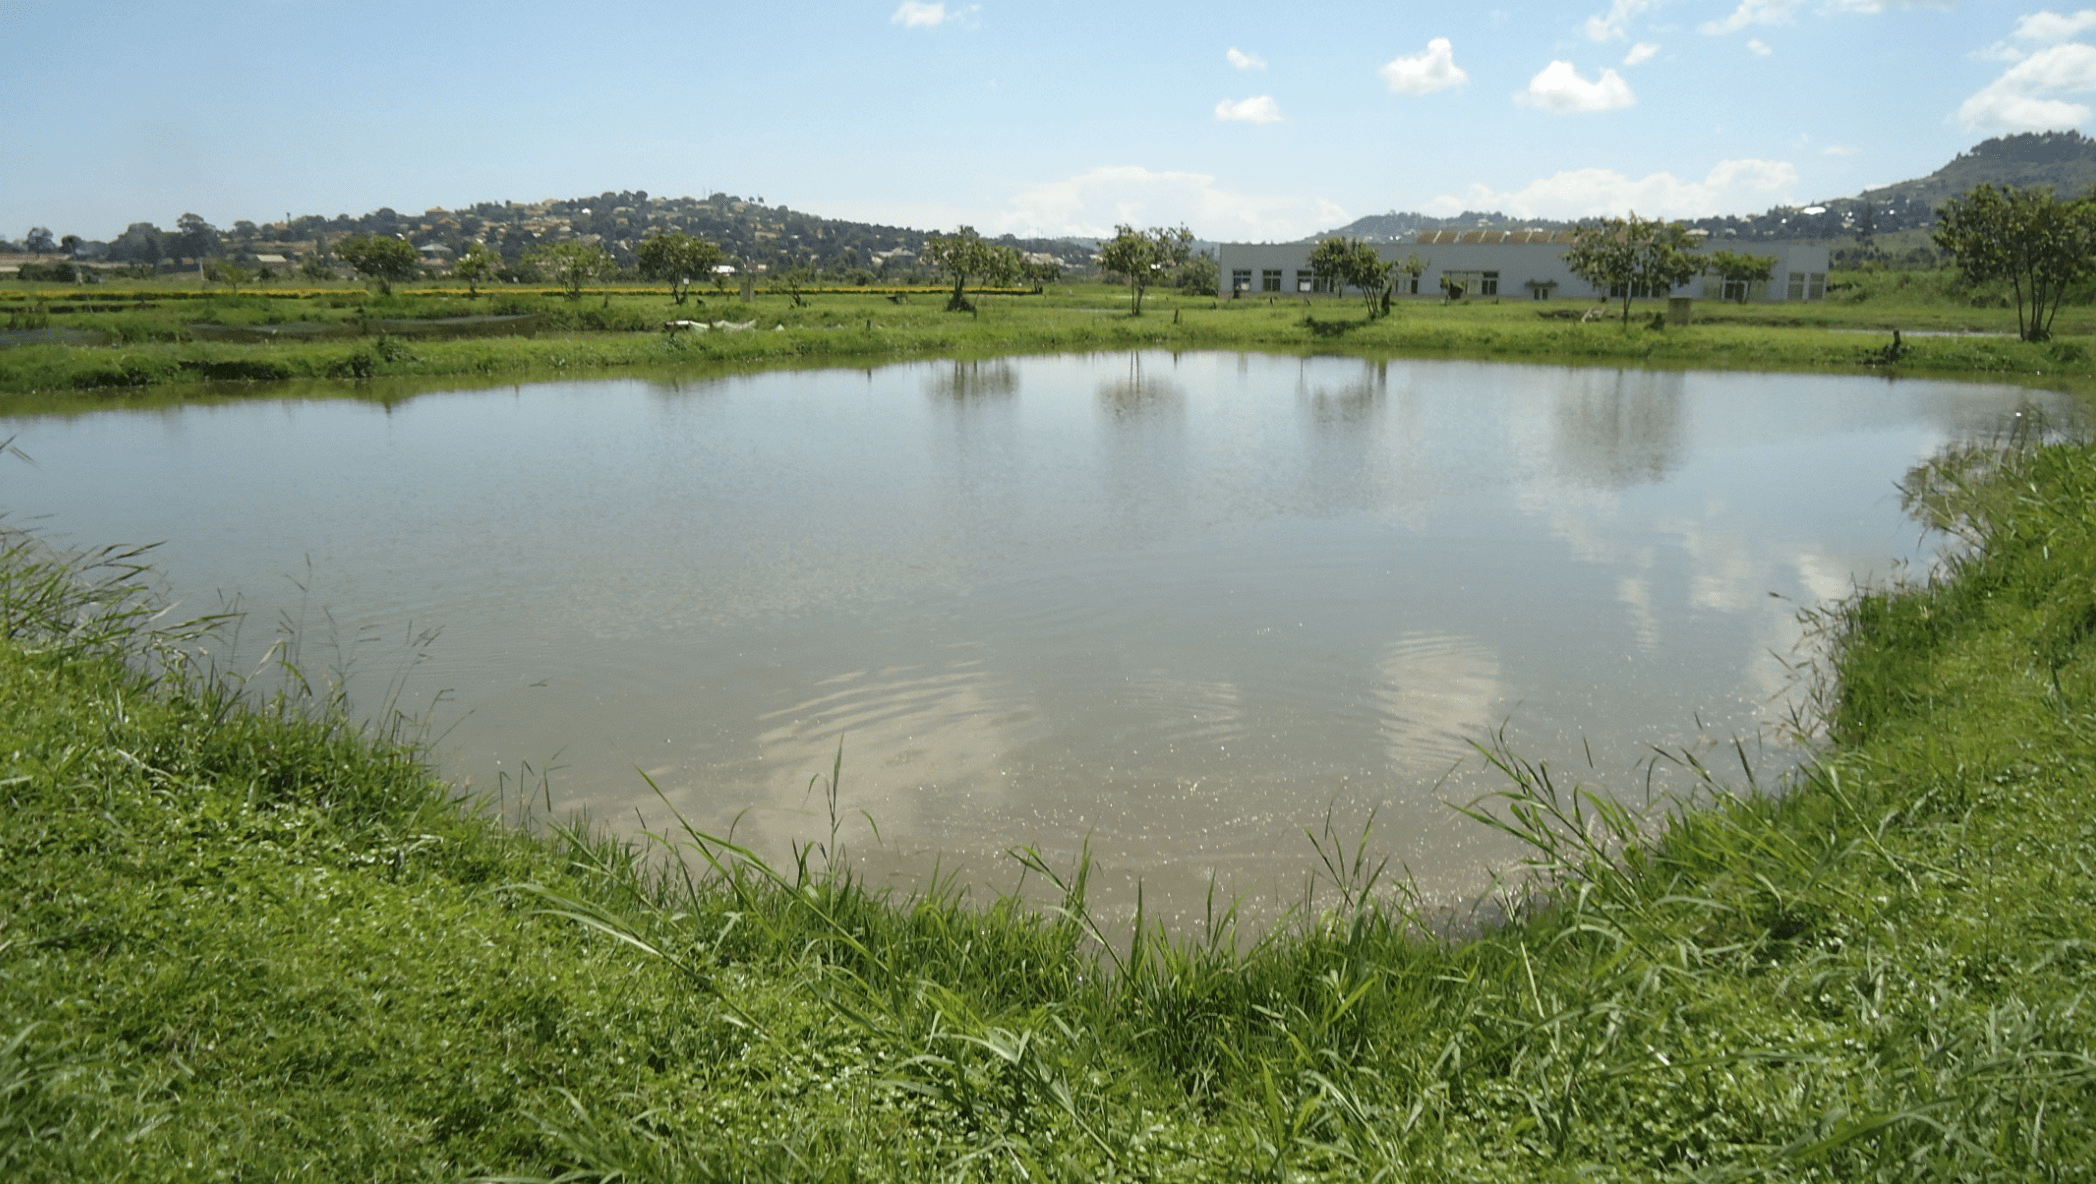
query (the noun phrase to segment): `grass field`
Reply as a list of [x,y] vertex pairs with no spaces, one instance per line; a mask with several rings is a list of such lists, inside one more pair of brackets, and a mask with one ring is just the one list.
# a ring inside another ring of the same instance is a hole
[[1085,871],[1013,853],[1062,903],[1039,910],[939,883],[908,899],[871,895],[813,834],[797,865],[766,867],[724,841],[687,832],[624,848],[577,828],[505,829],[455,802],[396,729],[350,728],[324,691],[255,701],[193,666],[138,592],[134,556],[52,557],[16,534],[0,550],[0,1173],[18,1180],[1647,1180],[2081,1179],[2096,1169],[2096,686],[2096,448],[2056,445],[1950,456],[1912,481],[1917,507],[1971,544],[1942,580],[1833,607],[1824,760],[1786,793],[1749,792],[1744,773],[1711,772],[1712,801],[1664,819],[1629,817],[1563,777],[1501,752],[1507,789],[1477,814],[1528,839],[1534,878],[1504,898],[1511,921],[1460,940],[1444,936],[1379,862],[1374,835],[1306,834],[1302,858],[1323,878],[1293,922],[1254,941],[1236,937],[1226,904],[1200,933],[1104,932],[1086,906]]
[[[1125,290],[1099,284],[1058,286],[1040,295],[985,295],[974,313],[945,313],[942,293],[812,292],[797,306],[787,295],[761,294],[752,305],[716,293],[679,307],[658,289],[606,288],[569,302],[551,291],[500,289],[471,300],[460,291],[405,289],[386,299],[349,287],[230,293],[184,288],[36,289],[0,295],[0,308],[15,331],[89,333],[106,344],[19,344],[0,351],[0,393],[116,397],[145,388],[181,388],[181,397],[233,393],[282,382],[532,378],[586,373],[689,372],[768,365],[863,364],[895,358],[1157,348],[1514,359],[1578,364],[1880,372],[2078,382],[2095,375],[2096,307],[2080,303],[2062,311],[2051,343],[2014,341],[2015,315],[1996,293],[1970,293],[1943,272],[1838,274],[1831,299],[1810,304],[1698,305],[1691,326],[1651,328],[1655,306],[1640,304],[1628,328],[1615,319],[1581,320],[1599,306],[1579,301],[1401,302],[1391,317],[1371,320],[1357,300],[1226,300],[1153,292],[1141,318],[1128,316]],[[487,315],[529,318],[531,336],[445,336],[442,322]],[[663,323],[676,319],[732,322],[747,330],[665,333]],[[256,328],[277,330],[284,339],[254,342],[213,340]],[[1906,333],[1904,353],[1890,365],[1882,355],[1894,328]],[[290,338],[293,329],[342,335]]]

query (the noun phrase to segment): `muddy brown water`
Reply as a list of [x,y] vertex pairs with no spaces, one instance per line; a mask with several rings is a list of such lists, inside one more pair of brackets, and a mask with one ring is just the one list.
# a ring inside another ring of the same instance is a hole
[[1139,880],[1153,913],[1197,915],[1210,880],[1268,910],[1299,895],[1317,861],[1304,832],[1330,818],[1350,838],[1374,811],[1373,847],[1438,895],[1477,893],[1517,852],[1451,808],[1505,784],[1472,747],[1501,734],[1518,753],[1640,803],[1683,782],[1655,749],[1695,751],[1737,783],[1735,737],[1768,780],[1798,757],[1772,722],[1797,705],[1798,612],[1929,556],[1895,488],[1913,465],[1952,441],[1999,434],[2023,416],[2072,417],[2065,402],[2009,387],[1821,376],[1623,371],[1466,363],[1147,353],[765,373],[672,385],[618,379],[424,395],[391,405],[307,398],[7,420],[0,428],[37,462],[4,466],[8,519],[64,542],[157,541],[169,593],[194,612],[236,595],[249,610],[239,660],[257,658],[279,621],[296,623],[308,664],[346,666],[359,703],[379,703],[393,684],[434,721],[442,772],[514,806],[523,790],[630,832],[668,824],[664,797],[698,825],[775,855],[830,834],[826,804],[809,786],[843,752],[839,839],[866,874],[908,892],[938,866],[984,894],[1013,885],[1017,844],[1068,867],[1088,840],[1107,907],[1125,910]]

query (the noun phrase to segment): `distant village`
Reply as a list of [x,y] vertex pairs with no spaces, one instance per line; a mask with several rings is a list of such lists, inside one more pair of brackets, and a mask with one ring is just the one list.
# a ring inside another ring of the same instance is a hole
[[[577,241],[601,247],[620,267],[633,267],[635,249],[650,233],[679,232],[709,238],[736,270],[760,273],[798,269],[835,283],[908,283],[934,278],[918,259],[928,231],[832,219],[723,192],[704,197],[655,198],[644,191],[608,191],[595,196],[525,202],[502,201],[405,215],[387,207],[358,216],[290,215],[267,224],[241,220],[224,229],[187,213],[171,229],[138,221],[107,242],[36,226],[20,240],[0,239],[0,276],[89,282],[109,275],[142,276],[230,266],[252,280],[348,278],[351,270],[331,259],[329,245],[356,235],[391,235],[414,243],[430,273],[443,274],[470,242],[482,242],[500,258],[509,278],[521,278],[527,251],[552,242]],[[1811,205],[1774,207],[1759,215],[1688,218],[1685,224],[1711,242],[1821,242],[1837,268],[1873,259],[1893,266],[1935,266],[1942,258],[1927,236],[1941,203],[1983,181],[2018,185],[2049,184],[2065,196],[2096,188],[2096,139],[2064,132],[2019,134],[1985,141],[1923,178]],[[1447,218],[1392,211],[1311,235],[1304,242],[1333,235],[1392,245],[1442,231],[1558,231],[1578,223],[1468,211]],[[1096,272],[1097,239],[1018,237],[996,238],[1032,263],[1079,277]],[[1213,255],[1214,243],[1196,243],[1196,251]]]
[[[521,270],[528,251],[545,244],[575,240],[602,248],[620,267],[631,268],[640,241],[653,233],[678,232],[704,237],[720,246],[731,267],[761,273],[803,268],[837,283],[896,283],[933,278],[918,262],[926,231],[830,219],[721,192],[706,198],[656,198],[643,191],[610,191],[595,196],[530,202],[488,202],[457,210],[432,208],[416,216],[385,208],[359,216],[300,216],[263,224],[242,220],[225,229],[187,213],[169,230],[148,222],[134,223],[112,241],[97,241],[35,228],[20,242],[0,240],[0,274],[32,269],[24,278],[62,279],[176,273],[224,262],[240,266],[251,278],[348,278],[352,271],[331,258],[329,245],[357,235],[402,237],[415,245],[430,272],[442,275],[470,242],[484,243],[511,271]],[[1080,273],[1092,269],[1096,241],[1084,239],[1019,239],[1008,235],[998,240],[1034,262]]]
[[[361,234],[399,237],[414,243],[431,275],[444,274],[470,241],[483,243],[500,257],[511,278],[523,278],[525,253],[548,242],[577,241],[600,247],[622,267],[631,268],[639,242],[654,232],[680,232],[704,237],[720,245],[731,267],[760,274],[802,267],[830,282],[867,284],[930,281],[937,277],[918,262],[927,231],[830,219],[723,193],[704,198],[654,198],[641,190],[525,203],[481,203],[459,211],[433,207],[416,216],[385,208],[359,216],[300,216],[263,224],[243,220],[223,229],[187,213],[169,230],[148,222],[135,222],[112,241],[92,240],[35,227],[21,242],[0,241],[0,274],[52,281],[204,271],[214,264],[234,263],[249,280],[350,278],[352,271],[330,257],[329,244]],[[1856,234],[1858,213],[1868,223],[1871,211],[1818,207],[1780,208],[1756,217],[1706,218],[1689,223],[1714,237],[1755,241],[1826,239]],[[1454,230],[1557,230],[1576,223],[1471,212],[1446,218],[1394,213],[1367,217],[1327,233],[1378,243],[1406,242],[1422,234]],[[1097,240],[1084,238],[1023,239],[1008,235],[995,240],[1018,251],[1028,261],[1078,277],[1096,272]],[[1932,212],[1903,206],[1875,215],[1887,230],[1927,224]]]

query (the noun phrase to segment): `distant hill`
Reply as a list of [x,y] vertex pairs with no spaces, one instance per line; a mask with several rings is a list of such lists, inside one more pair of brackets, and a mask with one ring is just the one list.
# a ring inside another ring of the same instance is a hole
[[[800,265],[848,282],[900,281],[928,278],[917,259],[927,236],[923,230],[834,219],[720,192],[707,197],[654,197],[644,191],[608,191],[597,195],[526,202],[484,202],[456,209],[433,208],[414,215],[385,208],[358,215],[309,215],[263,224],[240,221],[223,230],[188,214],[171,231],[140,221],[110,242],[68,240],[62,248],[69,257],[99,264],[168,268],[189,266],[198,257],[303,259],[350,235],[393,235],[409,240],[433,261],[456,257],[471,242],[485,243],[508,265],[517,264],[531,247],[575,239],[599,245],[624,267],[633,264],[635,248],[651,233],[680,232],[703,236],[719,244],[730,262],[776,272]],[[1032,255],[1052,257],[1069,270],[1088,271],[1097,243],[1088,239],[1022,239],[1007,235],[995,240]],[[0,251],[16,247],[0,241]]]
[[1925,177],[1865,191],[1848,200],[1869,201],[1878,206],[1918,201],[1933,209],[1983,183],[2021,187],[2051,186],[2060,197],[2080,196],[2096,188],[2096,139],[2072,131],[2017,134],[1986,140]]
[[1438,217],[1394,210],[1384,214],[1366,216],[1344,226],[1307,237],[1306,242],[1336,236],[1362,239],[1371,242],[1405,242],[1424,231],[1486,229],[1564,229],[1573,226],[1575,222],[1544,219],[1521,219],[1493,212],[1466,211],[1453,217]]
[[[2051,186],[2060,197],[2077,197],[2096,189],[2096,138],[2068,131],[2014,134],[1983,141],[1925,177],[1797,207],[1775,207],[1760,215],[1714,216],[1684,220],[1722,239],[1761,240],[1797,238],[1836,239],[1855,237],[1860,231],[1881,235],[1932,227],[1938,207],[1982,183],[2023,187]],[[1307,237],[1304,242],[1338,235],[1380,242],[1405,242],[1421,231],[1451,229],[1564,229],[1575,222],[1515,218],[1494,212],[1465,212],[1450,219],[1390,211]]]
[[[0,250],[62,255],[98,264],[172,268],[220,254],[241,260],[303,258],[350,234],[376,234],[406,237],[433,259],[453,257],[470,242],[482,241],[513,265],[534,245],[577,238],[601,245],[623,265],[631,265],[634,248],[649,234],[672,230],[703,235],[720,244],[731,261],[772,270],[807,265],[835,278],[869,281],[926,277],[916,259],[927,234],[921,230],[832,219],[719,192],[705,198],[652,196],[642,191],[608,191],[598,195],[527,202],[501,201],[406,215],[387,208],[359,215],[310,215],[262,225],[241,220],[223,231],[187,214],[171,231],[140,221],[109,243],[50,236],[23,245],[0,241]],[[2052,186],[2063,198],[2096,191],[2096,138],[2069,131],[2007,135],[1979,143],[1928,176],[1800,207],[1780,206],[1761,214],[1710,216],[1686,221],[1717,240],[1821,239],[1869,255],[1888,235],[1921,242],[1899,249],[1926,263],[1926,233],[1942,203],[1983,183]],[[1577,223],[1469,210],[1449,218],[1391,210],[1305,237],[1304,242],[1335,236],[1401,243],[1424,231],[1484,229],[1565,229]],[[1058,259],[1071,272],[1089,273],[1098,241],[1084,238],[1025,239],[1006,236],[998,240],[1030,254]]]

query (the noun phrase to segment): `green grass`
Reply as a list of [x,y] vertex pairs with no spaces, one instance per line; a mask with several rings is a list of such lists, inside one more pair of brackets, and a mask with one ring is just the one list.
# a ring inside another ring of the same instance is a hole
[[[1649,329],[1652,306],[1640,305],[1631,327],[1610,319],[1582,323],[1586,302],[1401,302],[1392,317],[1370,320],[1358,301],[1285,299],[1224,301],[1165,292],[1149,296],[1142,318],[1128,316],[1125,290],[1098,284],[1063,285],[1038,296],[988,296],[975,315],[945,313],[938,293],[916,293],[900,303],[867,293],[814,293],[803,308],[768,293],[751,305],[714,293],[679,307],[657,289],[607,288],[573,302],[539,291],[496,290],[473,300],[450,290],[408,291],[384,299],[350,288],[231,294],[149,289],[89,297],[40,293],[0,299],[13,324],[95,330],[112,340],[107,346],[34,345],[0,350],[0,393],[82,393],[102,398],[145,387],[167,387],[188,398],[294,380],[530,378],[788,364],[862,364],[899,358],[1158,348],[1541,360],[1579,364],[1783,369],[2084,380],[2096,374],[2096,307],[2078,304],[2061,312],[2056,340],[2039,346],[1999,337],[1907,337],[1907,353],[1891,368],[1876,362],[1893,329],[1942,333],[2014,333],[2015,317],[1994,292],[1970,293],[1944,273],[1858,273],[1839,275],[1842,285],[1823,303],[1743,306],[1700,303],[1690,327]],[[532,315],[539,327],[534,337],[385,337],[366,323],[389,318],[444,318],[487,313]],[[245,344],[199,340],[194,325],[259,326],[296,322],[367,330],[367,336]],[[752,332],[665,335],[661,323],[680,318],[758,322]]]
[[1107,930],[1086,907],[1085,870],[1013,855],[1058,904],[1040,909],[938,882],[907,899],[869,893],[817,834],[789,866],[769,867],[723,840],[683,830],[636,849],[572,827],[507,828],[451,799],[398,728],[351,729],[325,692],[249,697],[192,667],[184,638],[156,632],[130,554],[64,565],[16,535],[0,553],[0,1169],[19,1179],[1507,1179],[2081,1179],[2096,1165],[2096,743],[2096,448],[1973,450],[1915,474],[1916,507],[1972,544],[1944,579],[1831,608],[1821,622],[1839,642],[1824,694],[1832,747],[1813,773],[1781,795],[1745,792],[1746,775],[1708,771],[1709,800],[1662,818],[1633,818],[1596,793],[1501,751],[1507,790],[1474,811],[1528,840],[1532,866],[1500,896],[1508,922],[1457,939],[1385,872],[1372,838],[1324,826],[1303,845],[1319,890],[1290,922],[1256,940],[1237,932],[1226,904],[1197,932]]

